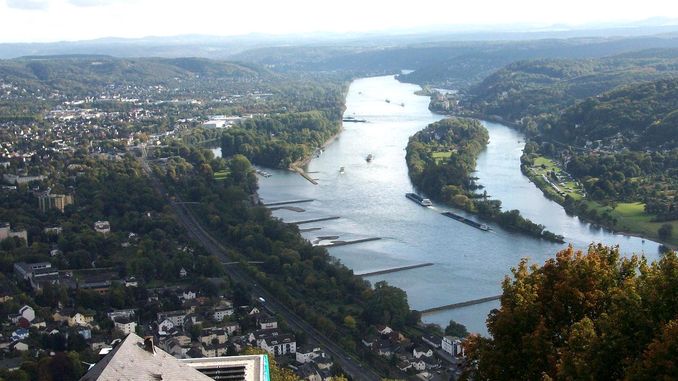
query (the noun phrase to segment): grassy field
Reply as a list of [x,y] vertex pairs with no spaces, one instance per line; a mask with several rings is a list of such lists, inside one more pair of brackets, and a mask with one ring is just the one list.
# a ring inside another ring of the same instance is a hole
[[[534,165],[529,169],[539,178],[546,176],[551,182],[556,183],[554,179],[550,178],[548,174],[553,171],[560,176],[564,176],[564,171],[553,161],[545,157],[537,157],[534,161]],[[547,183],[542,185],[547,186],[546,190],[554,195],[561,197],[569,196],[574,199],[577,200],[584,198],[584,192],[581,186],[579,186],[575,181],[569,180],[562,183],[557,183],[558,188],[565,194],[559,194],[553,186]]]
[[221,170],[223,171],[218,171],[214,173],[214,179],[218,181],[222,181],[227,177],[228,173],[228,171],[226,170]]
[[[640,202],[616,204],[614,208],[589,200],[584,200],[587,209],[595,209],[598,215],[609,214],[617,223],[613,226],[609,226],[614,230],[658,240],[657,230],[666,222],[652,222],[654,216],[645,213],[645,205]],[[528,168],[528,175],[538,187],[546,192],[555,200],[561,204],[565,197],[557,192],[553,187],[543,179],[542,174],[555,183],[553,179],[549,178],[548,173],[554,170],[559,176],[563,173],[556,163],[545,157],[537,157],[534,161],[534,165]],[[583,200],[585,194],[583,189],[574,181],[566,181],[563,185],[557,184],[560,189],[575,200]],[[678,246],[678,221],[672,221],[668,222],[673,226],[673,237],[667,240],[672,246]]]
[[446,160],[450,158],[452,154],[452,151],[438,151],[436,152],[432,152],[431,157],[435,160],[436,164],[438,164],[442,161]]
[[[653,216],[645,213],[644,204],[639,202],[633,203],[619,203],[613,208],[609,206],[605,206],[593,201],[586,202],[588,208],[595,208],[599,214],[609,212],[612,217],[617,219],[617,224],[613,227],[618,230],[638,235],[645,236],[655,239],[658,239],[657,231],[661,226],[668,222],[652,222]],[[669,222],[673,227],[673,237],[667,241],[673,245],[678,245],[678,220]]]

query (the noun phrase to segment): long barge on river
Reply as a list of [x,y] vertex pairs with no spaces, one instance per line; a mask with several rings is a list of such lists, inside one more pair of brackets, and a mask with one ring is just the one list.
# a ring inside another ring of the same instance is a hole
[[488,225],[474,221],[460,215],[448,211],[446,212],[442,212],[441,214],[448,217],[476,228],[483,231],[489,231],[490,229]]
[[431,201],[429,199],[421,197],[421,196],[415,193],[406,193],[406,197],[422,206],[427,207],[431,206],[433,205]]

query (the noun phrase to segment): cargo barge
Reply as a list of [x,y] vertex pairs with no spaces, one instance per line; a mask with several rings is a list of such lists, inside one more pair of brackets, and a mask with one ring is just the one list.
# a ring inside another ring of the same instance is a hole
[[429,199],[425,198],[422,197],[417,194],[413,193],[406,193],[406,197],[411,200],[416,202],[417,203],[422,206],[428,207],[433,205],[431,201]]
[[446,212],[440,213],[448,217],[476,228],[485,231],[489,231],[490,229],[488,225],[476,222],[467,218],[448,211],[449,212]]

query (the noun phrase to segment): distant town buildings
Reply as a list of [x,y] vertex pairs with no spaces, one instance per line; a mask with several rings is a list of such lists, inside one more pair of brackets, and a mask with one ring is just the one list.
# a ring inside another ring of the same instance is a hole
[[5,222],[6,223],[0,223],[0,242],[6,239],[11,238],[18,238],[22,239],[27,242],[27,231],[23,230],[13,231],[10,224]]
[[38,198],[39,206],[42,212],[45,212],[49,209],[57,209],[63,213],[66,206],[73,204],[73,195],[57,194],[51,194],[49,190],[42,193],[37,196]]

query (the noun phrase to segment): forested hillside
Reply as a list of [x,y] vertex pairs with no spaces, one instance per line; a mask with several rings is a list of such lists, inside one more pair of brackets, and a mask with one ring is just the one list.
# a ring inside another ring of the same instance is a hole
[[642,149],[646,148],[659,149],[664,148],[668,149],[678,147],[678,78],[645,83],[627,85],[588,99],[564,110],[561,115],[554,115],[549,123],[545,127],[543,132],[554,138],[583,146],[588,141],[619,139],[619,147]]
[[137,58],[123,59],[106,56],[73,55],[73,56],[27,57],[9,60],[0,60],[0,78],[5,82],[25,86],[31,89],[39,89],[43,91],[80,92],[87,90],[93,94],[110,84],[149,85],[196,86],[209,80],[252,80],[271,75],[265,69],[254,66],[199,58]]
[[508,121],[518,121],[525,117],[531,117],[558,111],[588,97],[594,96],[622,85],[668,78],[678,77],[678,49],[664,51],[649,51],[599,59],[559,60],[546,59],[515,62],[494,73],[469,90],[465,103],[467,107],[483,115],[497,115]]

